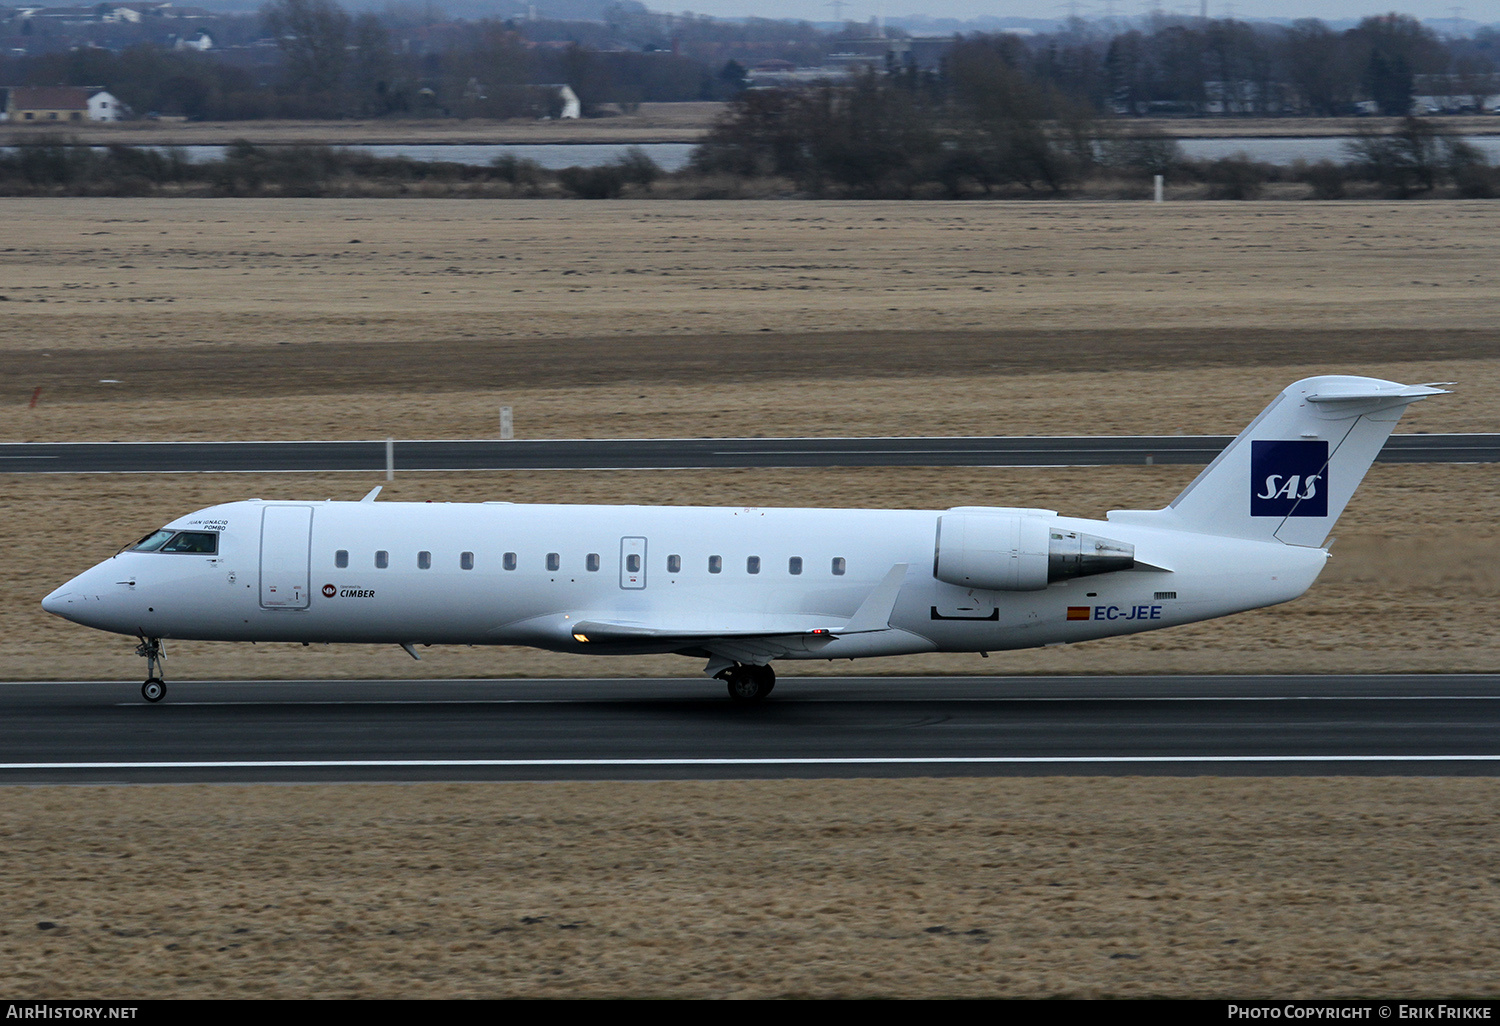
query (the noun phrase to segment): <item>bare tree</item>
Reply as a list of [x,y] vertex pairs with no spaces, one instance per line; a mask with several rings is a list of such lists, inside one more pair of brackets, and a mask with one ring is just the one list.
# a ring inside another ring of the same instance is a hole
[[272,0],[261,10],[266,26],[285,58],[290,85],[299,91],[317,94],[333,93],[341,86],[346,68],[352,27],[349,15],[334,0]]

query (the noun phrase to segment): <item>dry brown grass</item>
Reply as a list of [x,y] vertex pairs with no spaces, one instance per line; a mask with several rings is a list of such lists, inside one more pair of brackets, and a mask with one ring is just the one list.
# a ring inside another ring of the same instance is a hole
[[[996,339],[1056,331],[1194,331],[1202,347],[1222,355],[1245,330],[1430,331],[1490,330],[1500,309],[1493,204],[1483,201],[1383,203],[991,203],[623,201],[195,200],[5,199],[0,348],[66,350],[112,347],[607,338],[685,345],[691,337],[766,333],[776,337],[881,332],[932,334],[979,331]],[[1094,359],[1110,360],[1106,334]],[[1308,358],[1336,357],[1319,346]],[[1083,361],[1074,370],[1109,370]]]
[[[1460,393],[1415,407],[1405,430],[1496,430],[1494,216],[1490,204],[644,204],[68,201],[0,201],[8,232],[0,249],[0,438],[489,436],[499,403],[514,404],[522,436],[1235,432],[1293,377],[1325,370],[1461,382]],[[1092,779],[0,790],[7,887],[0,899],[0,987],[15,997],[330,996],[1494,996],[1496,784],[1488,780]],[[1497,468],[1376,466],[1340,526],[1333,564],[1307,597],[1287,606],[1153,635],[993,658],[937,657],[856,664],[857,672],[1264,672],[1495,669]],[[42,615],[39,595],[119,544],[192,507],[244,496],[354,497],[374,482],[355,474],[68,478],[9,475],[0,498],[0,595],[6,677],[110,679],[137,675],[129,643]],[[1083,515],[1163,503],[1193,475],[1191,467],[1064,469],[400,475],[389,497],[936,507],[978,501],[1048,506]],[[682,659],[592,661],[511,650],[432,650],[417,664],[396,650],[174,644],[171,677],[687,673]]]
[[[1136,204],[648,203],[7,201],[17,230],[4,251],[0,439],[483,437],[495,434],[499,404],[513,405],[521,437],[1237,432],[1290,379],[1332,370],[1461,383],[1458,393],[1414,408],[1404,430],[1493,431],[1500,372],[1492,326],[1500,309],[1489,204],[1140,205]],[[1175,672],[1491,668],[1495,652],[1482,610],[1496,589],[1481,569],[1495,530],[1495,489],[1490,468],[1377,468],[1342,526],[1339,558],[1309,598],[1284,608],[1140,638],[1006,656],[982,665],[990,672]],[[1191,470],[937,470],[402,476],[389,497],[933,507],[976,502],[1036,504],[1084,515],[1166,502],[1192,474]],[[7,653],[13,676],[108,677],[134,672],[122,641],[46,618],[35,601],[60,580],[131,537],[188,509],[242,496],[354,496],[372,481],[297,476],[15,479],[4,500],[11,528],[2,604],[21,641]],[[550,674],[596,673],[596,661],[515,651],[438,650],[420,665],[386,651],[174,645],[173,673],[184,677]],[[868,664],[885,672],[975,672],[969,657],[927,657]],[[609,673],[692,673],[682,659],[612,660]]]
[[0,901],[0,983],[10,998],[451,997],[1495,997],[1493,923],[1500,912],[1493,845],[1500,783],[1473,779],[1292,780],[1006,779],[694,783],[0,789],[7,886]]
[[[1421,414],[1428,430],[1489,430],[1500,287],[1491,204],[1401,204],[861,203],[3,200],[7,239],[0,252],[1,439],[489,436],[500,404],[514,405],[523,436],[1233,431],[1288,379],[1308,371],[1351,371],[1464,381],[1464,393]],[[1169,385],[1174,400],[1163,411],[1156,387]]]

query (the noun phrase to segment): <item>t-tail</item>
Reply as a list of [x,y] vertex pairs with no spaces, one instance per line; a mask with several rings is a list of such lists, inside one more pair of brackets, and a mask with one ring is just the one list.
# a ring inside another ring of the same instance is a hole
[[1136,523],[1214,535],[1321,547],[1409,403],[1446,391],[1430,385],[1407,385],[1367,377],[1330,375],[1307,378],[1288,386],[1165,509],[1157,511],[1112,511],[1110,521]]

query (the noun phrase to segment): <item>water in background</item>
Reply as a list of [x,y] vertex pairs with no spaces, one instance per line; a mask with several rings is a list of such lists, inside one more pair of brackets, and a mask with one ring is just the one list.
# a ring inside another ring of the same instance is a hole
[[[1181,139],[1179,144],[1185,156],[1191,159],[1217,159],[1243,153],[1256,161],[1287,166],[1299,159],[1312,163],[1326,159],[1337,163],[1350,159],[1345,147],[1348,137],[1310,137],[1306,138],[1251,138]],[[1463,136],[1465,140],[1480,149],[1494,162],[1500,162],[1500,136]]]
[[[379,157],[402,157],[425,162],[441,161],[480,166],[488,165],[499,156],[510,154],[520,159],[533,161],[550,171],[572,166],[598,166],[617,159],[632,147],[627,144],[561,144],[527,145],[473,144],[355,144],[334,146],[335,148],[363,152]],[[677,171],[686,165],[695,144],[686,143],[656,143],[637,146],[666,171]],[[194,163],[222,159],[227,147],[194,145],[179,147]],[[162,150],[166,147],[140,147]]]

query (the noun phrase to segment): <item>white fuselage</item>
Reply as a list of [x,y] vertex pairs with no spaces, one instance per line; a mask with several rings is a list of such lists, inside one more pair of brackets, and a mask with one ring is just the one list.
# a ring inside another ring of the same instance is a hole
[[[784,640],[778,658],[847,658],[932,651],[987,651],[1076,642],[1182,624],[1290,600],[1308,589],[1327,559],[1323,549],[1215,536],[1127,522],[1082,520],[1036,511],[1052,529],[1102,535],[1132,545],[1139,568],[1071,579],[1028,591],[981,590],[944,583],[934,577],[935,540],[942,511],[348,502],[268,502],[253,500],[211,507],[175,520],[166,528],[215,533],[216,553],[124,551],[77,576],[45,598],[46,609],[88,626],[147,638],[425,644],[521,644],[563,651],[615,654],[673,651],[702,656],[710,648],[686,637],[781,633],[788,639],[844,626],[895,566],[907,569],[885,627],[802,643]],[[598,621],[655,630],[655,636],[582,640],[575,625]]]

